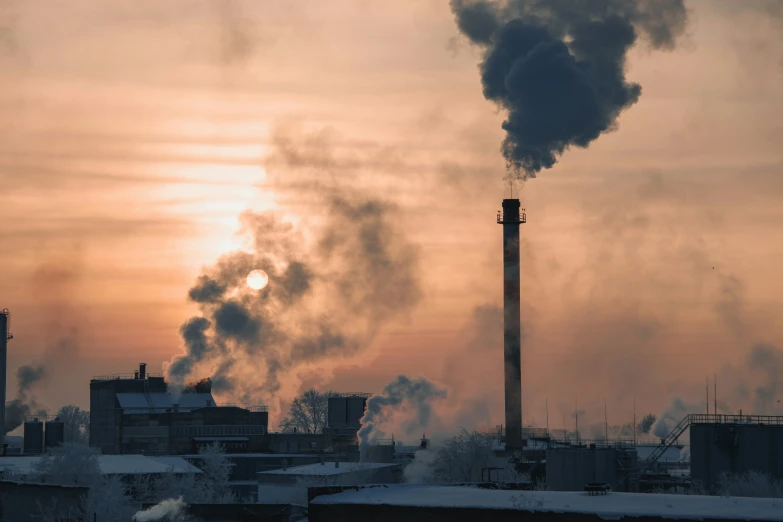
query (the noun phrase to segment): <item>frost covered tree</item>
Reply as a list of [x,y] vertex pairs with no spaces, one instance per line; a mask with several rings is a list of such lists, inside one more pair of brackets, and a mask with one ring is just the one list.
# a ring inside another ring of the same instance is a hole
[[745,473],[733,474],[724,473],[719,477],[717,490],[722,496],[745,497],[778,498],[783,498],[783,481],[776,480],[774,477],[768,474],[755,471],[750,471]]
[[42,456],[33,467],[32,480],[52,484],[86,486],[89,492],[85,504],[87,513],[101,513],[102,520],[128,520],[135,511],[119,477],[106,477],[101,472],[97,451],[84,444],[74,443],[66,443],[61,447],[50,449],[50,453]]
[[72,405],[65,405],[60,408],[56,415],[59,420],[64,423],[64,442],[76,442],[86,444],[89,442],[89,432],[90,420],[89,411],[81,410],[78,406]]
[[197,486],[203,493],[203,503],[232,503],[237,501],[230,487],[230,478],[233,465],[225,455],[225,451],[220,443],[215,442],[199,449],[199,460],[197,466],[202,470],[202,475],[196,479]]
[[295,399],[291,405],[288,413],[284,419],[280,422],[280,429],[285,432],[320,433],[326,425],[328,409],[328,397],[335,392],[327,391],[322,393],[312,388],[307,390]]

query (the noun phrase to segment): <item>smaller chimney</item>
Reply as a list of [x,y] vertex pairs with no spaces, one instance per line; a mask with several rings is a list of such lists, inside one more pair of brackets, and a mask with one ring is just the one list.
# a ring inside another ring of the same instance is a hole
[[335,468],[339,468],[339,460],[335,460],[334,465],[335,463]]
[[146,363],[140,363],[139,368],[139,378],[143,380],[144,379],[146,379]]
[[139,379],[139,372],[140,371],[136,370],[134,372],[134,379]]

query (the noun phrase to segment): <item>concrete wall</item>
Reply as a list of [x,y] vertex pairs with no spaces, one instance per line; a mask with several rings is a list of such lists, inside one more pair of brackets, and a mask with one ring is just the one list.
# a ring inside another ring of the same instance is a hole
[[69,521],[75,522],[84,519],[83,501],[89,490],[84,487],[29,484],[6,481],[0,481],[0,520],[9,521],[51,522],[52,520]]
[[783,426],[748,424],[695,424],[690,426],[691,462],[691,475],[694,482],[698,481],[706,490],[713,490],[717,485],[718,476],[722,473],[741,473],[752,471],[768,473],[783,480]]
[[546,482],[547,490],[556,491],[583,491],[586,484],[593,482],[607,483],[614,487],[618,483],[616,450],[609,448],[559,448],[547,450],[546,455]]

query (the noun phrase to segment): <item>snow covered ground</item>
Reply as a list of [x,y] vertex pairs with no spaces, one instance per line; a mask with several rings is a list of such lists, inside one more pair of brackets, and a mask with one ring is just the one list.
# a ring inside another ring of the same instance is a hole
[[607,519],[616,519],[621,516],[661,516],[669,518],[716,518],[750,520],[783,521],[783,499],[749,498],[729,498],[705,496],[620,493],[610,493],[604,496],[591,496],[581,492],[516,491],[492,490],[467,487],[428,485],[391,485],[370,487],[319,497],[313,500],[312,504],[363,504],[409,506],[454,507],[497,509],[513,509],[556,512],[592,513]]

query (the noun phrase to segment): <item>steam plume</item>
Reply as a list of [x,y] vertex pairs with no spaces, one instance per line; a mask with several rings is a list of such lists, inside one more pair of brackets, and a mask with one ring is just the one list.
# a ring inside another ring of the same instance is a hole
[[432,400],[445,398],[447,394],[446,390],[425,378],[412,379],[400,374],[396,379],[385,386],[381,394],[373,396],[368,400],[366,410],[362,420],[362,427],[358,433],[361,445],[366,447],[373,432],[378,432],[379,426],[388,421],[394,411],[404,405],[411,409],[414,414],[414,418],[409,420],[405,428],[408,435],[428,427],[431,419],[432,411]]
[[[204,362],[217,369],[211,374],[215,392],[228,392],[241,399],[269,398],[279,392],[281,372],[287,372],[300,365],[316,364],[330,358],[349,356],[370,343],[381,326],[413,307],[420,298],[417,249],[400,234],[393,221],[394,207],[384,202],[344,192],[331,191],[320,208],[327,210],[322,223],[308,228],[309,237],[271,213],[245,213],[242,217],[243,228],[252,243],[251,251],[239,251],[224,256],[198,278],[188,297],[201,307],[201,315],[189,319],[180,329],[187,352],[173,359],[167,370],[170,380],[179,385]],[[269,285],[261,291],[251,291],[246,284],[247,273],[256,268],[264,269],[270,277]],[[238,385],[240,373],[248,371],[248,380],[257,381],[258,370],[262,372],[263,384],[244,387]]]
[[619,113],[639,100],[642,86],[625,80],[625,61],[627,52],[642,35],[654,49],[670,49],[685,28],[686,11],[682,0],[610,0],[590,1],[550,0],[509,0],[503,3],[486,0],[451,0],[451,7],[460,31],[474,44],[486,49],[480,68],[484,97],[508,112],[502,128],[507,132],[501,148],[509,170],[522,179],[533,177],[543,168],[551,168],[562,153],[571,146],[586,147],[603,133],[615,129]]
[[45,377],[46,373],[45,367],[41,365],[32,366],[28,365],[22,365],[17,370],[17,374],[18,386],[17,395],[15,399],[6,403],[6,412],[5,427],[6,433],[11,432],[22,424],[28,416],[37,414],[42,416],[46,413],[45,409],[40,406],[35,399],[32,393],[32,388]]
[[178,499],[167,499],[162,501],[158,504],[146,510],[137,512],[133,518],[133,522],[149,522],[167,519],[175,519],[187,505],[180,496]]

